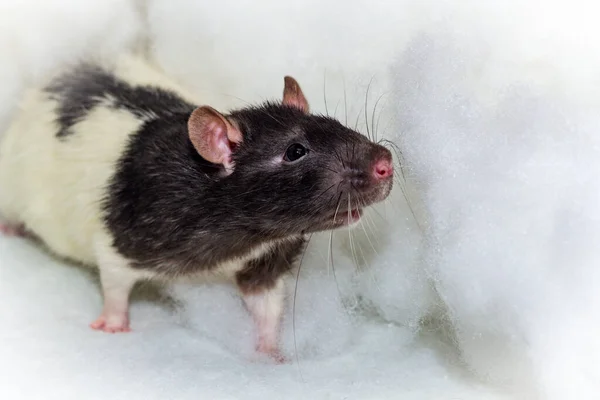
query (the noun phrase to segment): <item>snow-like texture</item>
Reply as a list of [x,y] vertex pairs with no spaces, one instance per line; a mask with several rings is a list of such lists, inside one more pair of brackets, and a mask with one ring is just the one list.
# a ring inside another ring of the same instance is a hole
[[[104,398],[151,399],[177,398],[182,399],[296,399],[317,398],[379,399],[396,398],[428,399],[446,395],[461,399],[502,398],[464,376],[446,356],[447,351],[435,338],[417,338],[407,329],[373,320],[354,319],[341,309],[333,279],[325,274],[310,274],[301,280],[296,303],[296,340],[299,352],[299,363],[276,366],[252,358],[252,338],[251,323],[234,291],[224,286],[178,286],[175,291],[182,304],[156,300],[153,295],[137,296],[132,311],[134,332],[127,335],[108,335],[92,331],[86,326],[102,304],[98,289],[89,273],[53,260],[30,245],[19,240],[1,239],[0,244],[0,288],[3,298],[0,309],[6,329],[2,333],[2,348],[0,397],[8,399],[100,399]],[[294,339],[288,312],[284,337],[286,351],[292,351]]]
[[[597,37],[596,22],[589,19],[590,8],[578,8],[572,3],[573,9],[541,8],[532,13],[521,13],[511,20],[511,30],[505,30],[510,10],[498,6],[492,19],[473,4],[478,20],[463,20],[460,31],[445,23],[438,30],[417,35],[394,66],[397,140],[408,163],[408,172],[420,188],[428,218],[424,267],[434,279],[440,296],[448,307],[465,360],[476,374],[507,385],[523,387],[528,383],[538,388],[545,399],[596,398],[600,393],[600,373],[597,368],[600,358],[600,295],[598,262],[600,258],[600,140],[598,46],[590,38]],[[534,18],[544,23],[531,30]]]
[[600,259],[599,158],[600,52],[592,2],[510,1],[446,1],[296,0],[290,1],[106,0],[14,1],[0,3],[0,76],[4,87],[0,99],[0,123],[3,129],[23,88],[53,69],[82,57],[106,56],[146,44],[147,54],[163,69],[206,98],[208,104],[225,109],[281,95],[284,74],[297,77],[315,111],[332,113],[363,131],[393,140],[402,156],[405,185],[400,178],[389,201],[373,210],[352,233],[321,234],[313,237],[295,289],[295,276],[289,276],[289,302],[284,322],[283,347],[293,363],[279,367],[253,358],[253,327],[233,286],[184,282],[159,290],[143,286],[132,303],[132,334],[106,335],[87,328],[100,309],[101,299],[94,273],[59,262],[23,239],[0,238],[0,314],[5,327],[0,335],[0,399],[92,399],[119,398],[296,399],[483,399],[508,398],[516,392],[522,398],[577,399],[598,398],[600,379],[597,370],[600,353],[600,284],[596,264]]
[[3,131],[23,88],[29,85],[64,63],[88,56],[109,56],[123,50],[136,48],[140,40],[142,20],[138,15],[136,3],[117,0],[93,0],[89,1],[67,0],[40,1],[34,0],[3,0],[0,4],[0,53],[2,60],[0,67],[0,76],[2,80],[2,90],[0,94],[0,126]]

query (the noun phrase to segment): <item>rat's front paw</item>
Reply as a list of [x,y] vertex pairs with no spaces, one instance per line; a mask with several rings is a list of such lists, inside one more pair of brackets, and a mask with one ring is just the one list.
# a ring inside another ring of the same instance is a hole
[[263,343],[259,343],[256,348],[257,353],[264,355],[268,357],[273,361],[278,364],[283,364],[288,363],[288,359],[283,355],[278,347],[270,346]]
[[95,330],[100,330],[108,333],[129,332],[131,331],[129,324],[128,313],[115,313],[109,314],[103,313],[100,317],[89,326]]

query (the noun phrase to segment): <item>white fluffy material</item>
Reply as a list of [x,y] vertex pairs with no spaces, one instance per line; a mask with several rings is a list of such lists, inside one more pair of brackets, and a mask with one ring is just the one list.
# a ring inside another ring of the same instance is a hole
[[[598,390],[599,326],[598,238],[600,231],[597,116],[600,51],[594,48],[593,8],[583,3],[460,1],[249,1],[205,2],[192,0],[104,1],[4,1],[0,6],[0,74],[4,86],[0,100],[0,125],[5,123],[23,86],[64,63],[93,54],[107,55],[139,44],[141,27],[147,27],[154,61],[215,107],[228,108],[281,95],[285,73],[297,77],[314,110],[325,112],[324,90],[329,111],[365,131],[375,104],[383,93],[374,117],[378,133],[397,142],[402,153],[412,202],[409,208],[399,184],[387,203],[370,212],[351,237],[344,230],[335,234],[332,243],[335,275],[329,264],[329,234],[316,235],[304,260],[293,313],[294,277],[290,276],[282,345],[287,355],[298,354],[291,365],[277,366],[252,361],[253,326],[234,288],[217,285],[177,284],[167,291],[178,303],[174,310],[164,302],[137,299],[132,306],[132,335],[105,335],[86,327],[101,309],[100,291],[88,272],[59,263],[20,239],[0,238],[0,313],[5,327],[0,336],[0,398],[96,399],[111,397],[138,399],[205,398],[492,399],[516,391],[527,398],[586,399]],[[442,336],[423,328],[447,309],[449,319]],[[498,394],[497,384],[508,390]]]
[[142,21],[137,12],[135,3],[121,0],[57,0],[49,1],[27,0],[3,0],[0,4],[0,55],[2,59],[0,74],[3,86],[0,92],[0,127],[2,131],[6,128],[6,124],[24,87],[33,83],[61,65],[86,56],[109,56],[125,49],[132,49],[139,45]]
[[[296,304],[296,339],[300,361],[279,367],[252,358],[252,324],[235,291],[225,286],[178,286],[173,289],[185,308],[177,313],[161,302],[137,300],[132,307],[133,333],[112,335],[91,331],[87,325],[101,307],[99,289],[88,273],[53,260],[34,247],[18,239],[0,239],[0,310],[5,328],[1,334],[0,397],[10,399],[104,399],[108,397],[133,399],[196,398],[223,399],[303,399],[310,398],[387,399],[398,395],[410,399],[437,398],[441,395],[464,399],[501,398],[488,389],[466,379],[457,368],[448,365],[447,351],[434,339],[415,339],[410,331],[400,327],[375,321],[350,318],[340,306],[334,281],[324,274],[311,274],[301,281]],[[284,347],[288,352],[295,346],[289,310],[285,320]]]
[[428,221],[424,265],[448,309],[463,356],[470,369],[483,378],[521,390],[533,389],[546,399],[597,398],[600,388],[600,273],[597,265],[600,260],[600,119],[597,108],[600,101],[600,48],[596,40],[599,31],[591,4],[570,3],[568,7],[540,3],[529,9],[506,3],[495,7],[468,2],[474,16],[441,21],[436,29],[417,35],[393,67],[395,77],[396,137],[407,162],[407,172],[420,188]]

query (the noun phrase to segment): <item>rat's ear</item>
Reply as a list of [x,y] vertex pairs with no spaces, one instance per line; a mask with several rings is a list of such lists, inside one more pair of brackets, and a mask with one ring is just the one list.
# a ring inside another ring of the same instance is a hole
[[289,76],[285,76],[284,81],[285,85],[283,95],[283,104],[286,105],[298,108],[305,113],[309,113],[309,106],[307,101],[297,81],[293,78]]
[[188,121],[188,134],[193,145],[200,155],[206,160],[212,163],[223,165],[228,172],[232,172],[232,167],[231,156],[234,146],[242,141],[242,135],[238,128],[231,124],[224,116],[214,109],[208,106],[202,106],[193,111]]

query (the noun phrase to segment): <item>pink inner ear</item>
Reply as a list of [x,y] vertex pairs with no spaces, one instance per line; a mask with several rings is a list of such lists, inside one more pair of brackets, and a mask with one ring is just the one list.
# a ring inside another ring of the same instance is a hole
[[[228,160],[231,152],[229,146],[229,142],[226,135],[226,129],[225,125],[216,121],[211,121],[207,127],[205,132],[206,136],[203,145],[204,145],[203,152],[209,157],[211,162],[222,164],[224,160]],[[205,158],[203,154],[200,154]]]
[[284,79],[285,84],[283,98],[283,104],[297,108],[306,113],[310,112],[309,111],[309,106],[307,101],[297,81],[293,78],[287,75]]
[[225,121],[227,128],[227,136],[230,142],[230,148],[233,153],[238,146],[243,140],[242,134],[236,122],[230,123],[226,118]]
[[295,98],[288,98],[284,99],[283,104],[289,106],[297,108],[305,112],[306,112],[306,108],[305,103]]
[[[232,151],[232,147],[230,142],[228,129],[236,130],[233,126],[227,122],[225,118],[215,110],[209,107],[199,107],[193,112],[188,121],[188,133],[191,141],[195,148],[202,157],[208,161],[217,164],[221,164],[227,167],[230,165],[230,158]],[[232,136],[236,136],[240,133],[231,131]]]

